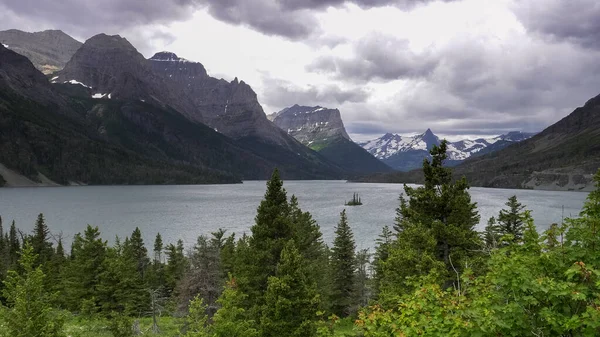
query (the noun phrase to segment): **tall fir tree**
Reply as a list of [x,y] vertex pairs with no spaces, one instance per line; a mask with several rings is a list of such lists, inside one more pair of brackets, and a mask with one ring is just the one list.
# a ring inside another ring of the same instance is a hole
[[72,246],[70,260],[65,267],[63,282],[65,282],[64,289],[64,298],[68,308],[76,312],[81,310],[84,305],[88,311],[95,311],[100,308],[100,304],[98,300],[98,291],[99,277],[103,270],[104,262],[106,257],[107,243],[101,239],[99,228],[88,225],[83,235],[79,234],[75,236]]
[[52,243],[50,241],[50,231],[45,221],[44,217],[42,213],[40,213],[37,218],[36,222],[31,239],[32,246],[33,252],[37,257],[36,265],[44,265],[52,259],[53,251]]
[[19,253],[21,249],[21,245],[18,236],[15,222],[13,219],[9,232],[8,240],[9,258],[9,269],[13,269],[17,267],[19,257]]
[[154,263],[158,263],[162,262],[162,252],[164,247],[163,244],[162,238],[160,234],[161,233],[157,233],[154,243],[154,247],[153,252],[154,250]]
[[281,258],[278,264],[276,275],[269,277],[260,323],[260,337],[277,337],[281,336],[300,337],[309,337],[316,336],[316,313],[319,307],[319,297],[314,284],[307,276],[306,264],[296,247],[293,241],[289,241],[281,253]]
[[219,308],[213,317],[213,323],[211,327],[214,337],[258,337],[259,332],[256,328],[256,322],[248,318],[246,312],[243,308],[244,299],[245,295],[240,292],[236,283],[235,279],[231,278],[225,286],[224,290],[218,300]]
[[345,317],[354,313],[357,308],[357,297],[356,270],[357,268],[355,256],[355,251],[356,247],[352,231],[347,220],[346,210],[343,210],[340,215],[340,219],[335,229],[335,237],[331,251],[331,271],[332,291],[330,300],[332,304],[332,312],[341,317]]
[[523,241],[523,234],[525,227],[525,206],[518,202],[516,195],[509,197],[509,198],[505,205],[509,208],[507,209],[503,209],[499,212],[496,226],[498,235],[501,237],[505,235],[510,235],[511,237],[509,243],[518,243]]
[[479,215],[468,191],[469,185],[464,177],[453,182],[451,169],[444,166],[444,162],[447,158],[447,141],[443,140],[439,146],[434,146],[430,152],[432,160],[425,159],[423,163],[423,169],[425,181],[424,186],[416,188],[404,185],[406,197],[400,196],[400,206],[397,212],[395,228],[399,233],[411,226],[418,226],[432,235],[436,242],[435,256],[446,265],[448,278],[453,278],[455,270],[462,271],[466,262],[477,254],[477,249],[480,245],[480,238],[474,227],[479,223]]
[[165,282],[166,290],[167,294],[172,294],[176,288],[177,285],[183,276],[186,270],[187,266],[187,260],[184,253],[184,246],[182,240],[178,240],[176,245],[172,244],[167,244],[166,249],[167,263],[165,267]]
[[393,233],[388,226],[384,226],[381,233],[376,241],[376,246],[372,264],[373,270],[373,296],[377,297],[380,291],[381,281],[384,275],[383,268],[384,263],[388,260],[390,249],[394,239]]
[[288,203],[285,189],[279,175],[279,171],[275,169],[271,178],[267,183],[267,191],[257,210],[254,224],[251,229],[252,234],[248,241],[248,255],[244,265],[236,276],[240,278],[240,286],[243,292],[247,294],[250,305],[254,307],[253,313],[259,314],[259,309],[263,302],[269,276],[274,276],[284,245],[293,237],[293,230],[288,216],[290,208]]
[[132,259],[135,263],[136,269],[140,276],[143,281],[147,269],[150,263],[148,256],[148,252],[145,246],[140,229],[137,226],[132,233],[128,241],[126,237],[126,239],[123,252],[126,257]]

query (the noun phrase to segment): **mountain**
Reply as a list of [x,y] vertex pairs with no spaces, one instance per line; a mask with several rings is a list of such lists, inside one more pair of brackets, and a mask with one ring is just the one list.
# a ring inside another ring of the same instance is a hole
[[352,173],[390,172],[391,168],[375,158],[351,140],[345,129],[339,110],[316,106],[317,107],[301,106],[296,104],[269,116],[273,123],[303,144],[318,152],[330,161]]
[[[425,133],[413,136],[402,136],[395,134],[388,133],[381,137],[371,141],[360,143],[361,146],[376,157],[395,169],[402,171],[409,171],[421,167],[424,158],[430,158],[429,152],[434,145],[440,145],[440,139],[429,128]],[[450,142],[448,146],[448,160],[447,165],[454,166],[473,156],[477,156],[499,150],[513,143],[521,141],[534,135],[530,133],[514,132],[487,139],[481,138],[473,140],[463,140],[455,142]]]
[[586,102],[584,106],[577,108],[570,114],[533,137],[496,152],[468,160],[456,168],[456,173],[467,177],[471,183],[477,186],[512,188],[521,188],[559,190],[593,190],[592,176],[600,169],[600,94]]
[[230,137],[237,139],[248,137],[256,137],[265,141],[291,148],[297,147],[290,137],[283,133],[268,120],[259,102],[256,94],[248,84],[235,78],[232,82],[221,79],[210,77],[205,68],[201,63],[190,61],[179,57],[174,53],[165,51],[156,54],[149,59],[152,69],[164,78],[168,78],[177,83],[177,88],[190,97],[198,113],[202,115],[205,124]]
[[74,39],[60,30],[49,30],[31,33],[25,32],[19,30],[11,29],[12,30],[0,31],[0,42],[6,47],[28,58],[35,66],[39,70],[46,74],[52,73],[63,68],[70,59],[81,46],[82,43]]
[[[160,104],[155,100],[142,101],[115,91],[113,96],[93,97],[96,88],[73,78],[72,81],[52,83],[26,58],[0,45],[0,177],[0,184],[12,185],[27,181],[33,184],[161,184],[226,183],[239,182],[243,179],[266,179],[275,167],[279,167],[283,176],[289,179],[309,178],[313,179],[336,178],[339,171],[320,166],[321,158],[315,153],[307,149],[316,159],[312,162],[293,153],[275,147],[267,157],[259,154],[266,149],[252,149],[246,144],[228,137],[201,123],[193,122],[170,105]],[[97,68],[88,62],[87,82],[107,85],[97,78]],[[130,80],[138,84],[140,90],[149,84],[142,78],[136,78],[131,71]],[[119,78],[120,74],[103,73],[101,78]],[[75,69],[66,69],[65,74],[76,74]],[[115,81],[115,88],[128,86]]]

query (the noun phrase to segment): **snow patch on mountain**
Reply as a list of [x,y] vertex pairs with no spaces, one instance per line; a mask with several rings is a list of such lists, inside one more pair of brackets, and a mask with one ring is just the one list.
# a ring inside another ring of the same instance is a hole
[[3,44],[2,42],[2,46],[6,48],[9,48],[9,45]]
[[[76,85],[80,85],[85,87],[91,89],[92,87],[80,82],[76,80],[68,80],[70,81],[65,81],[62,83],[67,83]],[[53,77],[53,80],[57,78],[59,77],[55,77],[54,79]]]
[[[358,144],[380,160],[386,159],[396,154],[411,151],[429,151],[433,145],[439,145],[441,140],[428,129],[425,133],[411,136],[404,136],[388,133],[379,138]],[[449,160],[460,161],[464,160],[501,141],[512,143],[521,141],[531,137],[533,134],[518,132],[511,132],[507,134],[489,138],[467,139],[448,143],[447,153]]]

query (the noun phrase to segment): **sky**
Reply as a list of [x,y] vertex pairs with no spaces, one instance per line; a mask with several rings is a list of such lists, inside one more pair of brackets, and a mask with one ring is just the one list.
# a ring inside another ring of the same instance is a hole
[[496,135],[512,131],[537,132],[556,122],[600,92],[600,1],[593,0],[223,0],[3,0],[0,4],[0,30],[13,28],[29,31],[60,29],[81,41],[99,33],[118,34],[126,38],[147,58],[159,51],[167,50],[204,65],[211,76],[231,80],[235,77],[250,83],[267,115],[294,104],[339,108],[351,138],[358,141],[376,138],[388,132],[406,135],[421,133],[430,127],[436,134],[452,139]]

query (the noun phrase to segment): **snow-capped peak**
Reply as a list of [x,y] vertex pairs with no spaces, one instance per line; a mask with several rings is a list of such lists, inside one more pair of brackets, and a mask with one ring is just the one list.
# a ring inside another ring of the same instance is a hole
[[[384,160],[396,154],[412,151],[422,151],[425,156],[432,146],[440,144],[440,140],[429,128],[422,134],[410,136],[403,136],[396,134],[387,133],[380,138],[359,144],[366,150],[379,159]],[[448,143],[447,153],[449,160],[458,161],[464,160],[499,142],[495,147],[503,147],[508,145],[513,142],[518,142],[530,138],[534,134],[519,132],[509,132],[509,133],[495,137],[490,138],[468,139]]]

